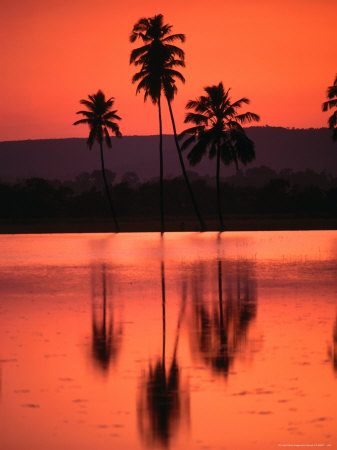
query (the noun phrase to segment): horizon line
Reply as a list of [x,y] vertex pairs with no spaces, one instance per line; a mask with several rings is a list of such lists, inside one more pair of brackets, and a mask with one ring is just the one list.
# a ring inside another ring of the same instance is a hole
[[[8,139],[2,140],[0,137],[0,143],[15,142],[38,141],[58,140],[75,139],[87,139],[87,137],[49,137],[47,138],[37,138],[15,139]],[[320,130],[325,129],[331,131],[329,127],[325,126],[321,127],[291,127],[262,125],[258,126],[259,125],[255,126],[243,127],[247,129],[254,128],[254,129],[261,128],[275,128],[282,129],[290,131],[302,130]],[[126,134],[119,138],[115,136],[111,136],[111,138],[119,139],[129,137],[148,137],[159,136],[159,134]],[[170,133],[163,133],[163,136],[174,136],[173,133],[169,134]]]

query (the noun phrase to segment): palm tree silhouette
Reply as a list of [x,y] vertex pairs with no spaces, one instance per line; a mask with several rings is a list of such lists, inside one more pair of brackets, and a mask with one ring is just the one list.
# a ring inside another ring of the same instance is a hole
[[245,165],[255,158],[254,143],[247,136],[241,124],[253,121],[260,121],[259,115],[249,112],[242,114],[237,114],[237,109],[244,104],[249,104],[249,100],[244,97],[232,103],[229,93],[230,89],[225,90],[221,81],[218,85],[209,86],[204,88],[206,94],[199,97],[195,100],[191,100],[187,103],[186,108],[195,111],[186,114],[185,123],[192,123],[196,126],[185,130],[180,134],[179,139],[188,137],[184,141],[182,145],[183,150],[193,145],[188,155],[189,162],[193,166],[199,163],[203,156],[208,152],[208,156],[212,159],[216,156],[216,175],[217,197],[217,206],[220,225],[220,230],[223,231],[224,227],[221,208],[220,189],[220,159],[224,164],[228,165],[234,162],[237,169],[239,160]]
[[[256,282],[250,272],[250,263],[243,261],[237,264],[237,275],[227,277],[223,283],[223,267],[226,261],[218,260],[217,267],[218,305],[214,304],[215,308],[211,309],[204,299],[203,285],[204,281],[204,274],[198,270],[193,276],[193,287],[194,291],[192,302],[193,320],[192,349],[205,363],[213,373],[222,375],[227,378],[236,358],[244,349],[250,325],[257,315],[257,295]],[[232,263],[228,262],[225,266],[227,274],[232,268]]]
[[132,79],[133,83],[138,83],[136,93],[144,90],[144,102],[149,95],[153,103],[158,105],[160,142],[159,140],[160,164],[160,193],[161,215],[161,232],[164,233],[164,211],[163,188],[163,160],[162,137],[161,94],[163,92],[168,104],[174,135],[175,142],[183,174],[191,199],[193,206],[200,223],[201,229],[205,230],[205,225],[199,212],[187,174],[178,140],[171,102],[177,92],[176,79],[186,82],[183,76],[176,68],[185,66],[184,57],[184,51],[172,43],[176,41],[185,42],[185,34],[171,34],[172,25],[163,24],[163,15],[160,14],[150,18],[141,18],[134,26],[130,38],[132,43],[139,39],[141,39],[145,45],[135,49],[131,52],[130,63],[136,66],[141,66],[141,70],[134,75]]
[[[333,84],[333,85],[328,87],[327,92],[327,96],[328,100],[322,104],[322,110],[325,112],[333,108],[337,108],[337,106],[337,74]],[[333,132],[332,137],[333,141],[337,141],[337,109],[333,113],[328,120],[329,128],[334,131]]]
[[83,110],[76,112],[86,117],[73,123],[73,125],[84,124],[88,124],[90,131],[87,143],[90,150],[96,140],[99,143],[101,160],[102,173],[106,192],[116,230],[116,232],[119,232],[119,227],[112,201],[106,177],[103,152],[103,140],[105,139],[107,146],[111,148],[111,139],[109,134],[109,130],[117,137],[122,137],[118,124],[114,121],[122,119],[116,114],[118,110],[111,110],[114,103],[114,98],[112,97],[106,100],[104,93],[100,90],[95,94],[88,96],[89,100],[84,99],[80,100],[81,104],[86,106],[89,110]]
[[328,354],[331,359],[334,371],[335,371],[337,375],[337,315],[336,317],[333,330],[333,339],[332,346],[329,346],[328,349]]
[[[93,359],[97,366],[105,372],[107,372],[109,368],[110,362],[116,363],[119,354],[121,349],[123,331],[121,324],[116,326],[113,315],[113,310],[111,309],[109,316],[108,317],[107,296],[107,273],[106,266],[104,263],[101,268],[102,284],[102,307],[101,316],[99,317],[96,312],[97,307],[94,301],[94,294],[92,301],[92,353]],[[95,281],[93,276],[93,282]]]
[[[175,337],[173,354],[171,362],[167,369],[166,360],[166,303],[165,270],[164,263],[162,260],[161,267],[162,314],[162,356],[156,360],[155,364],[149,364],[148,371],[145,376],[145,381],[143,385],[143,391],[138,406],[139,427],[141,435],[147,447],[158,446],[169,447],[170,441],[178,427],[180,421],[183,417],[187,419],[188,411],[182,406],[181,371],[177,359],[180,331],[186,308],[186,283],[183,284],[182,299]],[[188,392],[185,395],[188,401]]]

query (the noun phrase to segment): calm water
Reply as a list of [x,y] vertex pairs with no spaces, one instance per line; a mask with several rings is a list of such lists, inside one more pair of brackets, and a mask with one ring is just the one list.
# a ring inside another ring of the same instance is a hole
[[285,445],[337,445],[337,231],[332,231],[288,232],[192,233],[167,233],[163,239],[156,233],[108,235],[110,234],[0,236],[0,448],[6,450],[86,450],[159,448],[188,449],[268,450]]

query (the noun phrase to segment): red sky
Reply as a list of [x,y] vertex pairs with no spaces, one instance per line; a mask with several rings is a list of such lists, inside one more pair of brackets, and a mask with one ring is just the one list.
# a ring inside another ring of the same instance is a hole
[[[115,96],[115,105],[123,119],[120,124],[122,134],[158,134],[157,111],[150,102],[144,104],[142,95],[135,96],[135,86],[130,83],[135,68],[129,66],[129,56],[134,44],[130,44],[128,39],[134,23],[141,17],[162,13],[166,23],[173,24],[173,32],[185,32],[187,40],[183,47],[186,53],[185,85],[179,85],[179,91],[173,105],[179,132],[183,129],[184,108],[187,101],[201,94],[203,87],[223,81],[225,87],[231,87],[233,100],[246,95],[251,101],[250,110],[260,115],[262,125],[293,127],[325,127],[328,115],[321,112],[327,86],[333,82],[337,69],[337,47],[336,30],[337,0],[243,0],[237,1],[215,0],[202,1],[174,0],[163,2],[152,0],[94,0],[4,0],[1,8],[0,27],[1,56],[0,83],[0,140],[74,137],[87,135],[86,126],[72,127],[80,99],[101,89],[109,96]],[[168,117],[164,114],[164,132],[171,133]]]

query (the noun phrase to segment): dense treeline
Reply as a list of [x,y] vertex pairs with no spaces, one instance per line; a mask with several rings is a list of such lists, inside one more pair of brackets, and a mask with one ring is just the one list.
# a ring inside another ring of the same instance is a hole
[[[333,178],[325,173],[318,174],[309,170],[302,172],[293,172],[287,169],[277,173],[270,169],[264,167],[257,169],[249,169],[244,173],[239,171],[236,175],[222,180],[220,184],[224,214],[276,214],[289,213],[303,215],[335,214],[337,210],[337,178]],[[76,180],[67,182],[49,181],[39,178],[33,178],[12,184],[0,184],[0,218],[19,220],[27,218],[102,218],[109,217],[109,206],[106,198],[100,171],[95,171],[90,174],[84,173],[78,176]],[[116,175],[107,170],[107,176],[116,205],[116,211],[120,217],[140,219],[150,217],[157,218],[159,201],[159,179],[141,183],[135,173],[125,173],[121,182],[113,184]],[[168,216],[183,218],[193,216],[193,209],[182,177],[165,180],[165,202]],[[217,212],[216,197],[215,193],[216,187],[215,179],[210,177],[200,177],[190,171],[191,183],[203,214],[207,217],[214,217]]]

